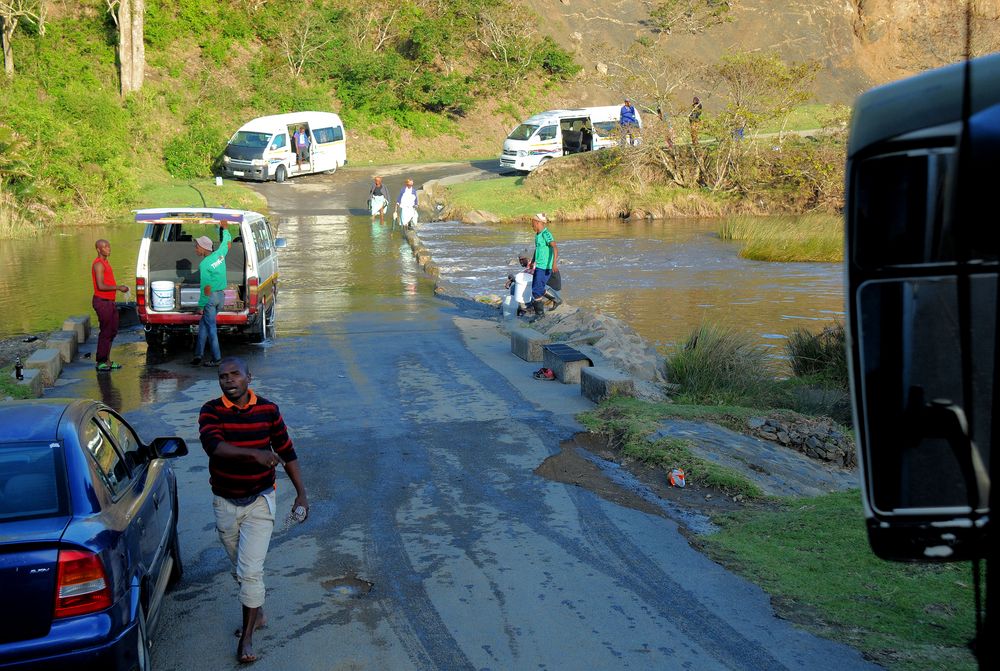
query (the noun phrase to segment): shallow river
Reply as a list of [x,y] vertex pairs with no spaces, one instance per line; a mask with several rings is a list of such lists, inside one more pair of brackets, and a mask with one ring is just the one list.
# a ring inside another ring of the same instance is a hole
[[[554,224],[552,228],[559,246],[565,297],[569,303],[597,309],[628,321],[646,338],[663,345],[680,342],[704,319],[750,330],[765,343],[777,346],[796,327],[816,328],[843,315],[841,266],[834,264],[791,264],[748,261],[737,257],[738,246],[715,238],[716,221],[687,219],[632,223],[616,221]],[[303,332],[314,321],[328,321],[363,304],[371,310],[373,295],[398,295],[391,309],[407,310],[407,297],[429,288],[398,235],[362,216],[323,216],[279,219],[280,230],[311,263],[310,270],[288,268],[283,274],[279,333]],[[89,267],[94,258],[93,240],[105,236],[112,244],[111,260],[119,282],[134,286],[135,257],[143,227],[128,225],[21,241],[0,241],[0,253],[5,260],[4,279],[0,286],[0,337],[58,328],[66,314],[91,313]],[[421,235],[447,280],[463,287],[470,295],[503,292],[503,282],[518,251],[533,244],[528,226],[472,226],[449,221],[423,224]]]
[[[564,297],[569,303],[597,309],[628,321],[643,336],[658,344],[669,345],[684,341],[694,327],[705,320],[748,330],[766,344],[779,347],[795,327],[815,329],[843,316],[842,268],[839,264],[758,262],[738,258],[738,244],[720,241],[715,234],[719,221],[687,219],[630,223],[603,221],[552,224],[558,247]],[[533,246],[533,235],[528,226],[475,226],[452,222],[436,222],[423,225],[420,234],[446,279],[464,288],[469,293],[502,295],[505,276],[515,268],[517,251]]]

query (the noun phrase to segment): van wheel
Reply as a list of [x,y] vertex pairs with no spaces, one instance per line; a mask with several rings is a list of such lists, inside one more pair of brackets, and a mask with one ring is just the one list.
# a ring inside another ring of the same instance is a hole
[[332,169],[325,171],[325,174],[331,175],[336,173],[337,170],[339,166],[337,162],[335,161]]
[[268,335],[273,336],[274,330],[274,306],[272,299],[271,305],[263,304],[257,322],[249,335],[249,340],[251,343],[258,344],[266,342]]
[[275,180],[277,183],[281,183],[285,181],[287,176],[287,171],[284,165],[280,165],[276,168],[275,175]]

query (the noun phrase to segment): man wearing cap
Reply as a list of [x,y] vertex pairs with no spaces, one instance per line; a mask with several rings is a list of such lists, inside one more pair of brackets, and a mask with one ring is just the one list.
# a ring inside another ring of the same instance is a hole
[[541,319],[545,315],[541,299],[545,293],[546,286],[551,275],[558,267],[558,250],[552,234],[547,227],[548,219],[543,213],[537,213],[532,219],[532,227],[535,233],[535,250],[529,268],[533,273],[532,288],[532,304],[535,314],[534,320]]
[[[196,255],[202,258],[199,264],[200,292],[198,307],[202,314],[199,324],[198,335],[194,359],[190,364],[211,367],[220,365],[221,353],[218,339],[216,319],[219,311],[223,306],[225,297],[224,291],[227,283],[227,272],[225,258],[231,246],[232,237],[224,221],[219,221],[221,240],[218,248],[214,252],[212,240],[207,236],[201,236],[195,240]],[[207,340],[210,345],[212,359],[201,362]]]
[[634,143],[634,131],[638,128],[639,124],[634,106],[631,103],[629,98],[625,98],[624,103],[620,110],[620,125],[630,145]]

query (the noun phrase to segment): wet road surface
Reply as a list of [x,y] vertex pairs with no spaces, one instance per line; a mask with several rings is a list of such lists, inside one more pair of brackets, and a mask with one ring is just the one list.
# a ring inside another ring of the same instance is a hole
[[[307,522],[282,531],[280,523],[295,494],[288,480],[279,476],[279,521],[266,565],[268,626],[256,637],[257,669],[828,669],[868,668],[857,652],[801,632],[774,616],[765,593],[694,552],[669,518],[613,504],[579,487],[553,482],[532,473],[579,428],[573,415],[589,407],[575,386],[532,380],[533,365],[514,358],[493,325],[467,308],[433,298],[430,282],[418,274],[402,239],[353,214],[363,206],[369,174],[345,172],[263,187],[288,246],[282,256],[277,339],[260,347],[223,342],[223,353],[244,355],[251,367],[255,391],[279,403],[295,442],[313,509]],[[189,352],[148,353],[134,331],[115,351],[130,366],[99,383],[86,363],[73,364],[63,383],[69,393],[106,398],[119,405],[146,436],[178,434],[188,440],[191,454],[175,463],[180,483],[180,536],[186,571],[184,581],[167,597],[154,648],[155,669],[236,669],[234,630],[240,620],[236,588],[214,529],[206,458],[197,439],[197,412],[203,402],[221,393],[212,370],[186,366]],[[370,245],[381,251],[360,266],[351,262],[351,252]],[[418,184],[443,170],[431,167],[414,173]]]

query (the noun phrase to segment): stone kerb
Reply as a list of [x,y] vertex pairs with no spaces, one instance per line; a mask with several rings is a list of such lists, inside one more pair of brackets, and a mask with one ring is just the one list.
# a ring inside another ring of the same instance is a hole
[[596,366],[594,367],[584,367],[580,373],[581,394],[595,403],[599,403],[614,395],[635,396],[635,385],[632,378],[609,367]]
[[582,369],[594,365],[591,360],[578,351],[565,345],[557,343],[543,346],[543,366],[552,370],[558,380],[565,384],[580,384]]
[[77,338],[78,345],[88,341],[91,330],[90,315],[80,315],[78,316],[71,316],[66,319],[61,327],[63,331],[75,332]]
[[549,336],[529,328],[516,328],[511,331],[510,338],[511,352],[523,360],[531,362],[538,362],[543,360],[543,345],[548,344],[552,341]]
[[53,349],[57,349],[60,353],[63,363],[71,363],[76,357],[78,350],[78,335],[71,331],[58,331],[49,335],[46,340],[46,346]]
[[17,386],[29,389],[33,397],[37,398],[42,396],[43,390],[43,377],[38,369],[23,369],[22,372],[23,379],[16,381]]
[[36,369],[40,372],[43,381],[46,386],[50,386],[54,385],[60,374],[62,369],[62,358],[60,352],[56,349],[46,348],[37,350],[25,361],[24,366],[27,369]]

